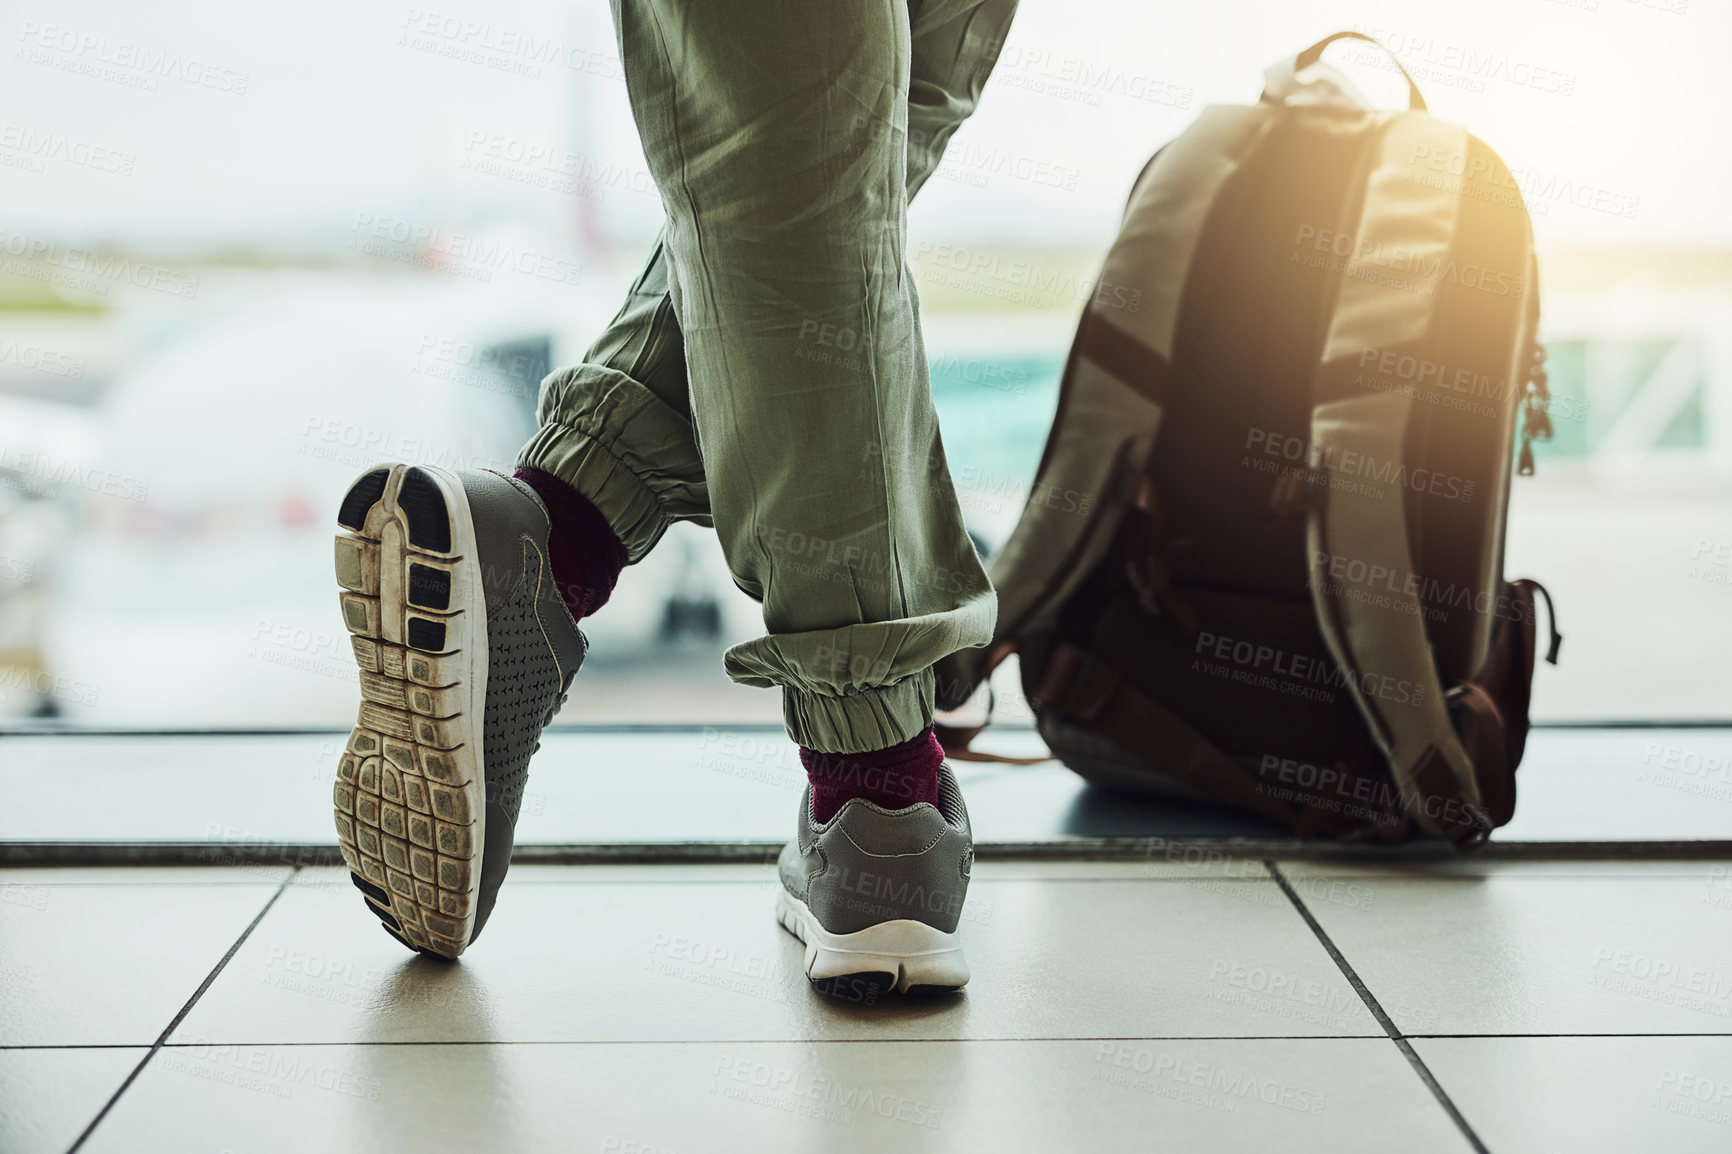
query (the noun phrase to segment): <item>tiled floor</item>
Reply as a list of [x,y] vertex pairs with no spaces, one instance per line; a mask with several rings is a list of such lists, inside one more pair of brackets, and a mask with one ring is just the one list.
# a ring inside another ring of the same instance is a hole
[[652,1152],[953,1150],[1402,1151],[1732,1151],[1732,864],[1461,861],[1442,866],[1233,861],[1185,863],[981,862],[963,927],[975,980],[956,998],[863,1005],[820,999],[799,978],[800,947],[771,918],[772,873],[764,866],[519,866],[482,941],[456,966],[412,958],[379,930],[340,870],[314,869],[0,869],[0,1152],[68,1151],[100,1113],[81,1150],[194,1152],[495,1150]]

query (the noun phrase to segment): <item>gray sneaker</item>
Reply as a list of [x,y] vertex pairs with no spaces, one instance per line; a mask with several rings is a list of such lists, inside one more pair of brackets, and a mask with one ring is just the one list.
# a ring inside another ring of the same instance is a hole
[[389,933],[410,948],[453,959],[480,935],[508,867],[529,759],[539,747],[539,734],[562,703],[585,653],[585,640],[556,589],[547,553],[551,527],[542,501],[524,484],[496,473],[396,465],[371,470],[356,480],[341,504],[335,558],[342,613],[360,672],[360,714],[339,765],[334,790],[336,827],[351,877]]
[[957,932],[973,861],[972,834],[962,796],[948,764],[940,769],[940,800],[891,811],[865,799],[851,799],[826,824],[813,821],[810,786],[803,794],[797,839],[783,848],[779,860],[778,920],[805,944],[804,963],[807,976],[820,990],[856,998],[861,990],[954,991],[970,979]]

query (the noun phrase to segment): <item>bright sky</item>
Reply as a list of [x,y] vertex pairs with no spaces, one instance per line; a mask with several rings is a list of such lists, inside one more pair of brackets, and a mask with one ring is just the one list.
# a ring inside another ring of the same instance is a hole
[[[287,249],[344,244],[362,216],[436,227],[511,226],[569,245],[581,233],[637,239],[654,226],[660,207],[645,183],[604,4],[521,0],[460,0],[443,6],[317,1],[263,8],[209,0],[0,0],[0,232],[81,241]],[[1732,20],[1726,0],[1227,0],[1182,4],[1143,0],[1026,0],[978,117],[956,138],[954,179],[933,181],[913,212],[916,235],[1022,245],[1104,243],[1112,235],[1128,184],[1149,154],[1209,103],[1254,101],[1264,65],[1339,27],[1377,31],[1419,65],[1433,111],[1478,133],[1537,188],[1570,189],[1594,208],[1555,202],[1536,222],[1543,244],[1732,243],[1732,88],[1724,80]],[[488,149],[539,148],[569,167],[608,174],[604,196],[528,188],[519,178],[534,166],[476,172]],[[542,63],[534,76],[506,70],[525,36],[556,42],[572,67]],[[1374,95],[1395,97],[1394,76],[1358,67]],[[990,170],[1008,154],[1037,180]]]

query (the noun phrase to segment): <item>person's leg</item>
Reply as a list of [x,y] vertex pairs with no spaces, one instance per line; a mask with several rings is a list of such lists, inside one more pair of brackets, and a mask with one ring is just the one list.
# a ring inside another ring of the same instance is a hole
[[615,7],[632,106],[666,208],[670,290],[685,342],[692,409],[714,523],[737,584],[763,602],[768,635],[730,650],[726,668],[738,682],[782,686],[789,733],[803,746],[826,754],[874,751],[915,737],[931,720],[932,662],[959,647],[985,642],[992,624],[993,594],[965,532],[944,463],[903,252],[910,47],[907,9],[886,0],[829,6],[618,0]]
[[[555,569],[578,617],[594,609],[597,568],[606,590],[617,570],[604,560],[580,561],[608,553],[589,522],[604,516],[627,542],[632,560],[644,554],[672,518],[710,521],[701,461],[694,438],[684,345],[671,295],[665,245],[661,239],[620,313],[580,365],[549,377],[541,399],[542,428],[523,452],[521,473],[551,504],[591,497],[603,512],[587,521],[553,512],[577,548],[555,551]],[[975,107],[1014,12],[1015,0],[919,0],[909,6],[910,32],[904,182],[907,198],[916,194],[940,163],[950,136]],[[889,747],[831,752],[807,747],[801,754],[815,788],[812,804],[818,817],[828,818],[849,798],[864,797],[889,807],[936,799],[941,752],[927,728]],[[790,598],[838,573],[826,572],[833,536],[826,524],[816,521],[790,530],[810,563],[789,565],[778,583]],[[801,321],[809,372],[821,373],[830,367],[859,370],[857,331]],[[856,111],[843,138],[846,148],[898,146],[899,126],[879,114]],[[875,480],[880,465],[870,458],[884,446],[862,443],[857,476]]]
[[[811,794],[802,806],[800,833],[782,855],[781,918],[807,944],[807,975],[832,986],[869,974],[901,987],[961,985],[968,978],[954,934],[967,881],[971,842],[961,798],[930,742],[931,663],[960,646],[984,643],[991,629],[992,593],[964,530],[943,459],[904,254],[907,184],[925,179],[942,150],[942,128],[930,131],[910,164],[910,15],[883,0],[821,9],[719,4],[689,7],[675,0],[617,0],[615,7],[633,110],[670,217],[665,236],[671,302],[685,339],[689,398],[714,522],[737,584],[763,602],[768,636],[731,650],[727,667],[737,681],[783,688],[787,724],[817,781],[849,775],[851,756],[887,753],[932,762],[920,776],[934,785],[928,803],[893,809],[856,798],[820,821]],[[834,873],[813,863],[856,859],[924,895],[919,908],[877,904],[835,891]]]
[[[918,187],[942,153],[943,128],[908,157],[884,90],[905,81],[894,65],[908,50],[898,11],[869,6],[849,17],[878,50],[863,69],[831,38],[826,63],[803,80],[836,100],[816,120],[761,107],[768,85],[752,85],[760,128],[773,140],[788,125],[780,160],[797,162],[805,192],[757,198],[738,163],[719,181],[682,179],[684,214],[671,214],[694,247],[708,354],[693,358],[747,391],[758,374],[746,370],[768,341],[783,348],[768,360],[787,370],[790,335],[796,360],[828,365],[828,385],[805,394],[786,372],[768,374],[790,414],[754,407],[766,436],[736,435],[728,391],[710,392],[693,422],[668,251],[659,246],[621,313],[581,365],[550,377],[541,402],[542,429],[524,450],[518,479],[389,465],[364,473],[343,501],[337,565],[345,618],[355,635],[364,702],[336,783],[337,828],[357,885],[389,931],[414,947],[454,957],[480,933],[508,864],[527,761],[584,655],[575,620],[604,600],[622,564],[645,555],[673,519],[709,520],[709,481],[695,430],[734,453],[754,446],[769,455],[771,488],[796,489],[811,468],[836,462],[813,446],[842,429],[861,450],[854,476],[880,495],[876,528],[858,528],[875,503],[819,500],[763,502],[776,516],[723,535],[739,582],[794,626],[801,586],[839,576],[846,589],[819,626],[736,649],[729,667],[737,679],[788,687],[790,731],[816,733],[807,752],[855,750],[931,710],[930,661],[990,633],[992,597],[971,551],[945,550],[944,539],[966,547],[932,417],[910,283],[901,264],[902,210],[892,183]],[[966,818],[951,780],[927,810],[946,832],[904,863],[916,872],[963,845],[963,885],[950,891],[951,929],[966,885]],[[779,243],[769,266],[741,260],[737,302],[711,297],[707,249],[749,247],[754,228]],[[749,45],[798,62],[811,43],[797,36],[764,35]],[[719,229],[698,234],[695,187],[720,194]],[[709,74],[726,74],[730,28],[710,27]],[[723,320],[744,322],[746,358],[731,366]],[[760,477],[737,455],[744,495],[729,506],[749,514]],[[859,378],[873,404],[830,405],[837,388]],[[775,149],[751,149],[764,181],[782,180]],[[823,287],[807,309],[798,266],[807,257]],[[830,147],[847,104],[860,144]],[[854,631],[888,607],[905,615],[884,631]],[[862,347],[858,362],[829,365],[836,339]],[[794,694],[855,699],[800,711]],[[812,473],[835,495],[843,469]],[[753,282],[780,263],[783,277]],[[837,523],[848,535],[813,536]]]
[[[860,481],[891,491],[866,517],[878,517],[880,533],[872,540],[834,528],[862,521],[862,506],[836,507],[820,495],[768,516],[757,484],[735,485],[734,506],[755,510],[764,541],[721,527],[729,557],[745,553],[746,570],[735,564],[735,577],[748,592],[777,591],[765,604],[772,636],[730,655],[729,669],[738,679],[794,687],[789,703],[790,733],[812,752],[876,752],[909,737],[922,747],[925,781],[866,788],[853,759],[820,758],[814,780],[825,813],[847,796],[928,800],[936,787],[936,745],[923,739],[924,728],[905,734],[909,697],[919,697],[919,721],[930,720],[930,681],[903,687],[889,728],[873,722],[869,738],[836,741],[830,702],[812,702],[899,683],[926,668],[908,658],[898,621],[937,612],[945,619],[915,629],[916,649],[970,611],[978,570],[972,551],[942,548],[951,526],[961,526],[933,421],[888,426],[885,432],[914,434],[913,443],[859,434],[874,405],[896,407],[899,396],[914,396],[930,416],[916,305],[908,280],[889,289],[906,297],[905,324],[876,336],[867,325],[819,318],[828,306],[799,285],[782,296],[771,323],[783,380],[819,382],[820,388],[874,387],[868,379],[892,358],[876,358],[867,339],[901,344],[906,357],[889,373],[890,387],[818,425],[847,429],[849,446],[839,462],[834,439],[805,433],[815,422],[798,413],[779,430],[756,418],[730,428],[740,409],[735,394],[752,385],[732,381],[721,399],[722,425],[704,439],[730,479],[761,480],[761,471],[732,467],[735,446],[773,445],[782,458],[804,450],[846,482]],[[660,239],[626,304],[581,365],[555,373],[545,384],[539,409],[542,427],[520,455],[520,465],[557,478],[590,499],[624,542],[631,561],[651,547],[673,519],[711,523],[705,466],[697,447],[685,350],[669,279],[666,236]],[[952,133],[973,110],[1016,7],[1015,0],[929,0],[908,5],[906,129],[892,113],[844,99],[841,110],[755,126],[757,137],[782,136],[773,146],[804,157],[814,174],[839,156],[868,155],[881,166],[905,147],[903,206],[895,206],[889,194],[864,214],[895,240],[899,270],[902,212],[938,165]],[[813,611],[790,625],[839,623],[846,627],[882,618],[893,629],[843,636],[776,637],[783,605],[799,602]],[[877,515],[894,504],[897,523],[924,507],[908,491],[928,488],[926,508],[938,507],[938,518],[920,518],[941,538],[937,550],[917,541],[911,557],[889,533],[891,516]],[[705,192],[732,180],[749,192],[756,182],[783,179],[762,143],[726,172],[705,175]],[[797,284],[815,266],[842,264],[844,285],[855,271],[846,252],[797,253],[773,270],[782,282],[773,289]],[[764,45],[757,55],[774,58],[776,45],[734,18],[707,37],[719,49],[738,41]],[[799,136],[820,125],[831,135],[829,161],[805,152]],[[673,131],[646,127],[646,153],[659,141],[666,165],[680,149]],[[629,40],[621,23],[622,54],[662,51],[652,35]],[[822,67],[804,63],[803,81],[826,89],[832,83]],[[843,716],[875,710],[871,692],[840,706]],[[815,236],[860,206],[827,208],[826,222],[809,230]],[[912,606],[894,596],[893,585],[914,583],[922,588]],[[815,728],[799,719],[816,712],[818,730],[832,739],[801,740]],[[912,748],[887,749],[889,763],[908,761]],[[968,642],[927,646],[934,659]],[[875,586],[885,596],[861,601],[858,589]],[[662,94],[661,114],[672,116],[677,106]],[[774,389],[756,389],[770,409]],[[520,473],[548,497],[549,485]],[[678,4],[656,10],[675,20]],[[900,475],[900,485],[884,485],[887,473]],[[807,405],[829,407],[808,391]],[[784,471],[810,477],[809,465]],[[714,402],[719,389],[698,390]]]
[[[939,166],[952,135],[974,110],[1017,8],[1017,0],[912,0],[908,5],[910,25],[910,73],[907,101],[905,196],[911,202]],[[801,757],[812,788],[810,806],[813,819],[825,823],[848,801],[858,797],[888,808],[940,800],[942,750],[929,726],[907,741],[882,750],[833,754],[802,748]],[[910,281],[909,291],[918,333],[918,304]]]

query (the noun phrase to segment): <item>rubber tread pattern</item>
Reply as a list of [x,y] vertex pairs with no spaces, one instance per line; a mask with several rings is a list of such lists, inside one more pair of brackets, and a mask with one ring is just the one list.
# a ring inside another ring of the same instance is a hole
[[449,553],[451,549],[450,517],[443,494],[435,481],[421,469],[410,466],[405,473],[397,503],[407,517],[410,544],[416,548],[441,553]]
[[407,622],[407,639],[410,647],[420,651],[432,653],[441,653],[445,651],[447,629],[445,624],[421,618],[410,618]]
[[418,564],[411,564],[409,568],[409,579],[408,602],[416,607],[443,612],[450,608],[451,576],[449,572]]
[[345,496],[338,514],[338,523],[344,527],[358,533],[362,531],[367,513],[382,497],[389,478],[389,469],[377,469],[366,474],[355,483]]

